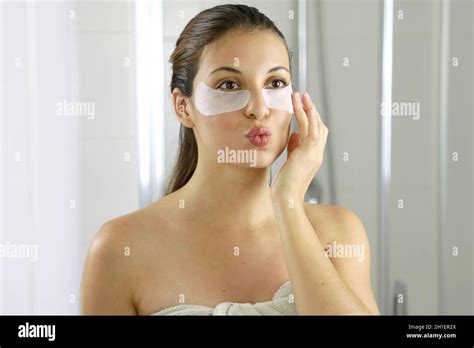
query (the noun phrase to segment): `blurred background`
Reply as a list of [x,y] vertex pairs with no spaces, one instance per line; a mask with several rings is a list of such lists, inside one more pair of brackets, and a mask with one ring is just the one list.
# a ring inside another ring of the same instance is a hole
[[[0,1],[0,145],[1,149],[0,192],[0,314],[79,314],[79,286],[85,255],[95,233],[105,221],[140,208],[161,197],[176,156],[179,125],[171,106],[169,56],[182,29],[196,13],[218,4],[239,3],[255,6],[278,25],[293,53],[293,83],[295,90],[308,91],[313,97],[324,121],[330,130],[323,165],[315,177],[305,197],[308,202],[339,205],[353,210],[365,224],[372,251],[372,286],[382,314],[474,314],[473,193],[473,0],[389,0],[155,1]],[[274,176],[286,158],[286,152],[271,167]]]

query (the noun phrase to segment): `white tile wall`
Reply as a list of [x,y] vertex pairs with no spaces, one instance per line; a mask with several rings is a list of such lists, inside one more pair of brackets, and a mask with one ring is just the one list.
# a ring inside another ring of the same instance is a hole
[[98,228],[109,219],[131,212],[139,208],[139,189],[136,129],[134,74],[134,5],[132,1],[88,1],[75,3],[74,7],[79,34],[78,42],[80,69],[80,92],[81,100],[95,102],[95,118],[91,120],[82,119],[81,128],[82,172],[82,189],[83,229],[85,251]]

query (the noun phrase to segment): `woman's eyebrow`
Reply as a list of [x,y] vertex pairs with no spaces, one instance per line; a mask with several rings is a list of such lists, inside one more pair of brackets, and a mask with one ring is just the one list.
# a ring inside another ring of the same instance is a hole
[[[225,71],[233,72],[238,74],[242,74],[243,73],[239,70],[231,67],[224,66],[213,70],[209,75],[209,76],[217,72],[222,70]],[[286,67],[282,66],[276,66],[272,68],[266,73],[269,73],[282,69],[286,71],[291,74],[289,70]]]
[[224,70],[222,71],[227,71],[236,73],[240,74],[242,73],[240,70],[230,67],[223,66],[225,67],[221,67],[214,70],[209,74],[209,76],[219,71]]
[[286,71],[291,74],[291,73],[288,68],[287,68],[283,66],[275,66],[275,67],[269,70],[268,73],[269,73],[282,69]]

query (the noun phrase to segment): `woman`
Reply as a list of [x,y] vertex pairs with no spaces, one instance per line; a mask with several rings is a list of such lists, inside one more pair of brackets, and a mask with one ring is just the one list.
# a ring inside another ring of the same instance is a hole
[[[203,11],[191,20],[180,35],[170,60],[173,70],[171,85],[174,109],[181,126],[178,160],[165,196],[147,207],[105,223],[97,233],[89,250],[83,274],[81,312],[88,314],[379,314],[370,283],[370,250],[363,224],[352,211],[335,206],[304,203],[304,193],[321,165],[328,132],[308,94],[291,93],[291,57],[284,37],[271,20],[254,8],[242,5],[221,5]],[[269,167],[287,147],[288,159],[269,187]],[[336,245],[359,247],[364,252],[362,258],[328,251]],[[228,149],[249,155],[244,162],[222,154]],[[290,135],[292,110],[297,120],[299,131]]]

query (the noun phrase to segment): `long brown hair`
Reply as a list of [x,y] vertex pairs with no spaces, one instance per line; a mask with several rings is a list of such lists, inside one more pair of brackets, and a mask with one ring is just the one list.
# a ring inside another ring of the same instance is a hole
[[[178,39],[174,50],[169,61],[172,65],[172,75],[170,87],[171,93],[176,86],[183,95],[190,98],[192,94],[193,81],[198,70],[198,63],[205,46],[218,39],[231,30],[269,30],[278,35],[283,41],[288,52],[291,72],[291,60],[292,54],[289,50],[284,36],[271,20],[256,8],[238,4],[227,4],[213,7],[205,10],[196,15],[185,27]],[[176,163],[166,188],[165,195],[169,194],[177,190],[186,184],[192,176],[196,168],[198,157],[198,151],[193,129],[187,127],[180,125],[178,157]]]

